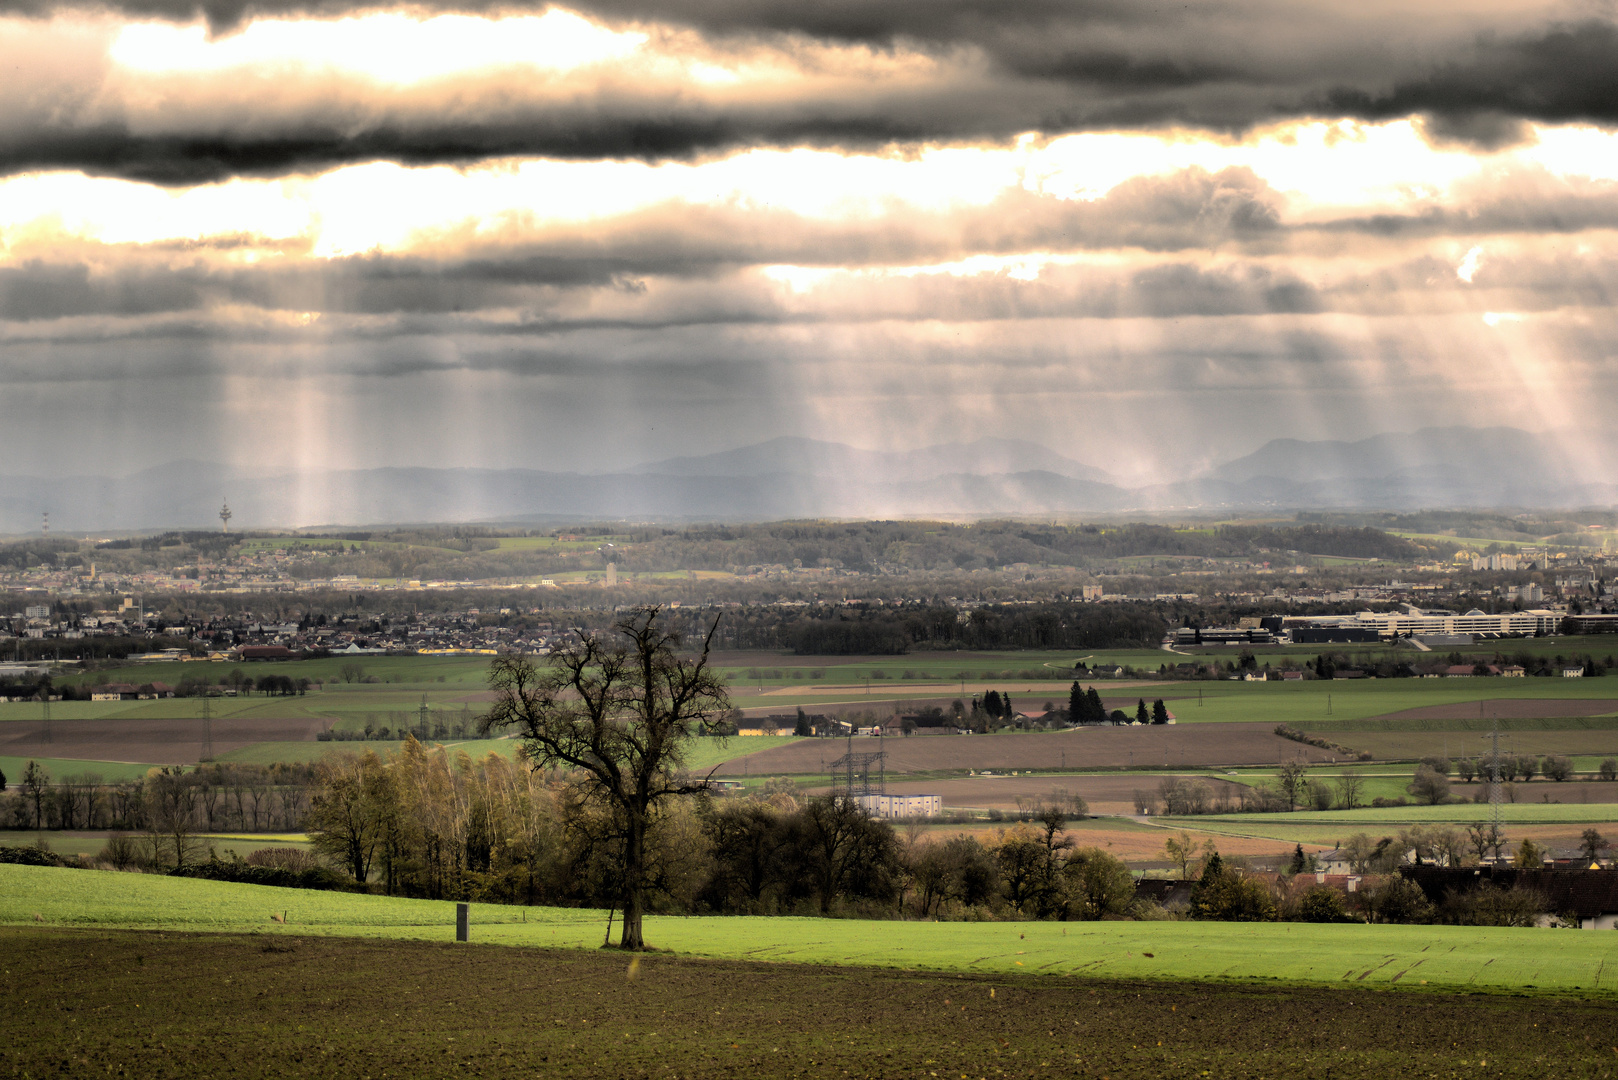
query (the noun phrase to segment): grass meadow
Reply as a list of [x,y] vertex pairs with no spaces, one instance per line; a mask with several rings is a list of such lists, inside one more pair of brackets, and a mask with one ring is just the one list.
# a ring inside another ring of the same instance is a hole
[[[1157,922],[1050,923],[946,923],[790,918],[652,916],[647,919],[646,937],[654,947],[679,956],[954,972],[1182,979],[1280,980],[1285,982],[1579,991],[1606,994],[1618,989],[1618,933],[1465,927]],[[0,865],[0,924],[333,936],[444,942],[454,940],[453,903],[272,888],[150,875]],[[601,944],[606,926],[605,913],[592,910],[472,905],[472,939],[483,944],[593,949]],[[270,914],[285,915],[285,924],[270,921]]]

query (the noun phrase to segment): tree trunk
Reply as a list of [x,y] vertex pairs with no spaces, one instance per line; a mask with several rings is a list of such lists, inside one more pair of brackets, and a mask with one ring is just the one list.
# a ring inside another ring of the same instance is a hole
[[625,851],[623,869],[622,933],[620,948],[640,950],[645,947],[642,929],[644,879],[644,850],[646,827],[645,817],[632,811],[628,815],[625,839]]

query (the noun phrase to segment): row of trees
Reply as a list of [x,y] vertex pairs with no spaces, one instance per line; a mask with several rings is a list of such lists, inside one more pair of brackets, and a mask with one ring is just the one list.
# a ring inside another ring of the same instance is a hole
[[[671,800],[654,811],[642,848],[644,905],[653,910],[763,914],[862,914],[960,917],[971,914],[1087,918],[1126,913],[1134,898],[1132,879],[1124,863],[1097,849],[1077,849],[1065,834],[1065,814],[1047,809],[1036,828],[1015,826],[987,845],[967,835],[936,843],[899,835],[890,823],[873,819],[850,800],[776,794],[764,800]],[[481,761],[409,740],[396,756],[363,754],[332,761],[321,768],[307,824],[317,848],[359,882],[372,882],[387,893],[498,902],[605,905],[621,902],[625,836],[609,805],[582,792],[577,776],[533,771],[527,763],[491,755]]]
[[28,761],[21,776],[8,786],[0,774],[0,827],[18,829],[105,830],[148,832],[161,820],[163,833],[180,836],[180,850],[173,855],[181,862],[195,855],[196,845],[188,838],[204,832],[231,831],[267,832],[290,831],[301,828],[315,771],[312,766],[292,764],[269,765],[208,763],[191,770],[174,767],[154,768],[139,780],[109,781],[91,771],[54,778],[39,762]]

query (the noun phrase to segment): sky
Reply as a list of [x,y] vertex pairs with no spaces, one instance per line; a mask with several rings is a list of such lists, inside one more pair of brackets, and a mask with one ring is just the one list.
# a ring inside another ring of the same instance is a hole
[[386,8],[335,0],[126,0],[110,4],[9,0],[0,19],[0,474],[119,474],[182,458],[268,473],[404,465],[599,471],[795,434],[887,450],[995,436],[1031,439],[1134,485],[1184,477],[1281,437],[1350,439],[1435,425],[1513,426],[1577,442],[1615,415],[1613,280],[1618,200],[1618,15],[1613,3],[1445,2],[930,0],[610,0],[564,7],[443,0]]

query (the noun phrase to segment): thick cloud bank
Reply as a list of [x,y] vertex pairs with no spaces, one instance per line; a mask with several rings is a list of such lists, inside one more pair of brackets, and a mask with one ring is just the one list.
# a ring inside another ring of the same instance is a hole
[[[352,162],[463,163],[497,156],[679,160],[759,146],[878,147],[892,144],[1012,139],[1021,133],[1186,128],[1234,134],[1296,118],[1383,120],[1420,115],[1433,140],[1495,149],[1527,138],[1527,122],[1608,124],[1618,119],[1618,25],[1600,18],[1571,19],[1564,7],[1302,5],[1256,2],[1157,9],[1133,4],[945,4],[601,3],[579,7],[637,44],[579,64],[512,62],[394,78],[322,53],[318,39],[345,31],[333,19],[372,11],[335,3],[133,3],[118,8],[23,5],[29,16],[0,22],[0,52],[18,74],[0,89],[0,170],[75,169],[171,184],[318,170]],[[150,63],[162,40],[146,35],[136,49],[120,37],[123,17],[208,21],[215,33],[204,68],[186,70]],[[411,7],[417,14],[486,14],[486,48],[496,46],[503,23],[551,9],[472,4]],[[280,52],[254,68],[238,62],[242,40],[275,37]],[[267,32],[251,19],[324,19],[300,24],[303,38]],[[373,43],[379,53],[398,47],[389,37]]]
[[[928,3],[601,0],[564,9],[509,4],[35,3],[0,13],[0,448],[29,475],[114,474],[184,457],[273,475],[403,466],[592,473],[795,435],[887,450],[1016,434],[1115,478],[1119,501],[1286,437],[1346,439],[1437,424],[1596,432],[1618,404],[1618,135],[1618,31],[1605,9],[1559,5],[1217,4]],[[1576,453],[1566,492],[1607,491],[1607,459]],[[1026,496],[1029,513],[1057,506],[1032,481],[997,493],[996,513]],[[1488,477],[1471,474],[1455,499],[1488,500]],[[1224,499],[1211,487],[1165,497]],[[1409,491],[1445,490],[1427,475]]]

